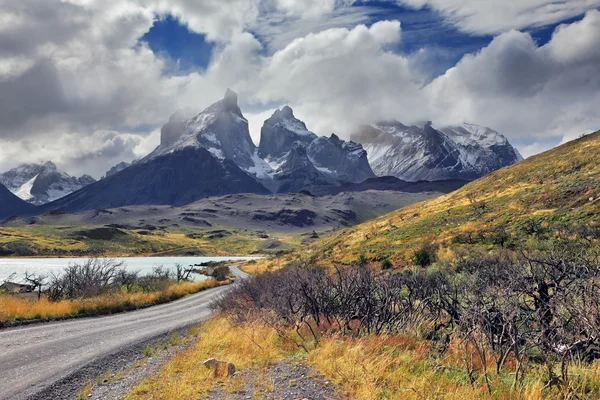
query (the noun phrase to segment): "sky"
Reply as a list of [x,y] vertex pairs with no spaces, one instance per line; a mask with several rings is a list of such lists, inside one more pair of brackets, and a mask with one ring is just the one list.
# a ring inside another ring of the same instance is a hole
[[600,0],[106,0],[0,0],[0,172],[24,163],[51,160],[71,175],[89,174],[99,179],[114,164],[144,157],[159,144],[161,128],[177,110],[191,117],[222,97],[228,87],[237,92],[254,140],[258,142],[262,124],[277,108],[287,104],[316,134],[349,137],[358,125],[394,118],[406,124],[430,119],[438,127],[466,122],[487,126],[502,133],[526,158],[600,128]]

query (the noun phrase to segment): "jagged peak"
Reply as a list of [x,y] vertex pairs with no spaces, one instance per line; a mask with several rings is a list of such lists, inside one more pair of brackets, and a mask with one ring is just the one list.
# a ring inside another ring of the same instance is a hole
[[292,108],[286,105],[281,109],[276,109],[271,118],[273,120],[279,121],[284,120],[291,120],[296,119],[296,118],[293,112]]
[[286,106],[283,107],[280,112],[281,116],[287,119],[290,119],[295,118],[292,108],[286,105]]
[[338,142],[342,140],[334,133],[332,133],[330,137],[331,142],[332,141],[334,141]]
[[56,165],[51,161],[47,161],[43,163],[42,166],[48,169],[55,170],[57,170],[58,169]]
[[227,89],[227,90],[222,101],[224,105],[225,111],[232,112],[241,115],[241,111],[238,105],[238,97],[237,93],[236,93],[230,89]]
[[226,101],[232,101],[236,103],[237,105],[238,97],[237,93],[228,88],[226,91],[223,99]]

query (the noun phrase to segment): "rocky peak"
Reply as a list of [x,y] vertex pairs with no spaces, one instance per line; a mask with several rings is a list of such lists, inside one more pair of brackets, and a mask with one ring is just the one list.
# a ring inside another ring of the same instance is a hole
[[407,126],[397,121],[383,121],[368,129],[364,129],[355,137],[363,143],[368,154],[370,164],[377,175],[382,176],[390,175],[408,181],[426,180],[430,181],[451,179],[472,180],[503,167],[510,165],[520,160],[518,153],[503,136],[488,128],[471,125],[456,126],[436,129],[430,121]]
[[48,161],[43,164],[43,168],[47,169],[51,171],[57,171],[58,169],[56,165],[51,161]]
[[259,146],[258,155],[262,158],[278,159],[286,154],[294,144],[298,142],[308,146],[318,136],[308,130],[304,122],[295,117],[293,111],[289,106],[285,106],[282,110],[277,109],[270,118],[266,120],[261,130],[261,137]]
[[0,174],[0,183],[4,184],[7,188],[20,198],[36,205],[41,205],[67,195],[88,185],[96,181],[92,177],[85,175],[79,178],[73,177],[62,171],[51,161],[47,161],[42,164],[23,164],[3,174]]
[[220,160],[228,159],[233,160],[241,169],[246,170],[254,165],[253,160],[256,147],[251,139],[248,126],[248,122],[244,117],[238,105],[238,97],[236,93],[228,89],[223,99],[213,104],[200,113],[186,121],[182,127],[171,122],[164,127],[166,131],[168,140],[163,143],[152,153],[140,162],[144,163],[161,156],[182,150],[189,147],[206,149],[215,157]]
[[242,113],[238,105],[238,96],[235,92],[228,88],[222,101],[224,107],[224,111],[234,113],[241,116]]

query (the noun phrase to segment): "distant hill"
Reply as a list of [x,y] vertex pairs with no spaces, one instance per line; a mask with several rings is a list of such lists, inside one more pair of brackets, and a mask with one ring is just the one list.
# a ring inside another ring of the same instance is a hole
[[[600,152],[600,132],[596,132],[488,175],[444,196],[412,205],[360,225],[340,231],[304,250],[302,256],[321,262],[352,262],[362,255],[374,263],[387,258],[400,266],[423,243],[430,242],[439,248],[438,253],[451,252],[463,246],[480,246],[509,245],[524,239],[529,234],[538,232],[551,235],[562,226],[582,224],[591,229],[600,225],[600,162],[597,156]],[[287,259],[298,258],[300,254],[293,254]]]
[[0,183],[0,221],[8,217],[18,215],[29,214],[33,212],[36,208],[36,207],[26,202],[15,195],[11,192],[4,186]]

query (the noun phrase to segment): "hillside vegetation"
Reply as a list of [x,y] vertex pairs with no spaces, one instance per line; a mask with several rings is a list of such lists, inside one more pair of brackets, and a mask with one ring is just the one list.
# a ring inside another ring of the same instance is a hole
[[439,259],[453,259],[454,252],[463,247],[515,247],[533,234],[552,236],[557,230],[585,224],[588,229],[597,226],[600,221],[600,164],[597,159],[600,149],[600,132],[596,132],[514,165],[500,170],[473,182],[452,193],[412,205],[373,220],[336,233],[297,253],[278,259],[264,262],[266,267],[278,267],[297,260],[326,263],[336,262],[346,264],[353,263],[360,259],[372,263],[379,263],[389,259],[395,266],[412,265],[415,252],[425,245],[435,250]]

